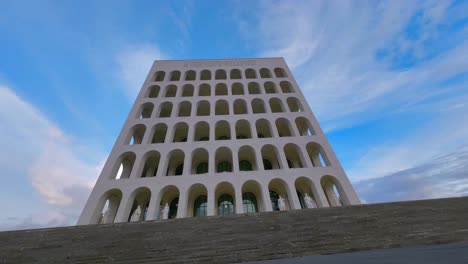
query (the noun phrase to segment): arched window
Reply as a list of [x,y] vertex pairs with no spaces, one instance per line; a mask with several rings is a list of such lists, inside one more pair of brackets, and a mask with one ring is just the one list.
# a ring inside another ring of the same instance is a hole
[[141,119],[150,118],[153,111],[154,105],[151,103],[146,103],[141,106],[139,111],[138,114],[137,118]]
[[240,172],[241,171],[248,171],[257,170],[256,161],[255,149],[248,145],[245,146],[243,146],[238,149],[238,159],[239,163],[238,163]]
[[201,195],[197,197],[194,202],[194,207],[193,216],[195,217],[199,217],[206,216],[207,214],[207,196],[203,195]]
[[175,97],[177,93],[177,86],[175,85],[168,85],[166,88],[166,92],[165,97]]
[[234,214],[234,202],[232,196],[228,194],[223,194],[219,197],[218,202],[218,215],[223,216]]
[[201,70],[201,78],[199,79],[204,80],[211,80],[211,71],[207,70],[203,70],[202,72]]
[[246,69],[245,72],[245,74],[247,79],[254,79],[256,78],[256,74],[254,69],[248,68],[250,69]]
[[191,168],[191,173],[194,174],[203,174],[208,172],[208,169],[209,155],[207,150],[203,148],[198,148],[193,151],[191,155],[192,159]]
[[276,88],[274,83],[269,81],[270,82],[265,82],[264,85],[265,93],[269,94],[273,94],[276,93]]
[[291,84],[290,83],[286,81],[282,81],[281,83],[280,81],[280,86],[283,93],[293,93],[294,91]]
[[278,119],[277,119],[275,123],[276,123],[277,130],[280,137],[287,137],[294,136],[292,132],[291,126],[289,120],[288,120],[284,118],[280,118]]
[[260,91],[260,87],[258,83],[254,82],[251,82],[248,84],[248,88],[249,94],[258,94],[262,93]]
[[284,146],[284,150],[285,156],[288,161],[288,164],[289,168],[303,168],[305,163],[303,157],[301,149],[296,145],[292,143],[289,143]]
[[[148,188],[144,187],[136,190],[132,195],[134,198],[132,206],[130,212],[128,216],[128,222],[133,222],[142,221],[146,220],[149,203],[151,196],[151,192]],[[134,214],[136,210],[140,210],[140,214]]]
[[166,175],[168,176],[181,175],[183,174],[183,167],[185,156],[184,152],[181,150],[177,149],[172,151],[166,156],[168,159]]
[[276,98],[273,98],[269,100],[269,102],[272,114],[273,113],[277,113],[284,112],[283,104],[282,103],[280,99]]
[[299,118],[296,118],[295,122],[300,135],[303,136],[310,136],[315,134],[315,133],[310,122],[306,118],[302,117],[297,117]]
[[211,88],[209,84],[204,83],[199,86],[199,92],[198,96],[210,96],[211,94]]
[[244,213],[254,213],[258,212],[257,200],[254,194],[250,192],[249,192],[242,194],[243,201]]
[[180,80],[181,72],[179,71],[172,71],[170,74],[170,81],[178,81]]
[[168,218],[171,219],[176,218],[177,214],[179,198],[177,197],[178,198],[173,199],[170,204],[169,209]]
[[269,69],[265,68],[261,68],[263,69],[260,69],[260,74],[261,78],[271,78],[271,74]]
[[247,106],[245,101],[241,99],[237,99],[236,101],[235,99],[233,106],[234,110],[234,114],[247,114]]
[[257,98],[257,99],[252,100],[251,104],[252,106],[252,110],[254,114],[261,113],[266,113],[264,104],[263,100]]
[[218,83],[217,85],[216,83],[215,90],[215,95],[218,96],[223,96],[228,95],[227,86],[226,84],[222,83]]
[[232,85],[232,95],[243,95],[244,93],[243,85],[240,83],[235,83],[233,84]]
[[340,206],[349,204],[348,200],[345,196],[346,194],[339,183],[339,182],[335,177],[326,175],[328,176],[323,176],[321,179],[321,185],[330,206],[331,207]]
[[188,124],[187,124],[183,122],[178,122],[174,127],[173,142],[185,142],[187,141],[188,133],[188,128],[189,130]]
[[290,111],[293,112],[303,112],[303,108],[300,102],[297,98],[294,97],[290,97],[287,99],[287,103]]
[[200,101],[197,106],[197,116],[209,116],[210,114],[210,103],[207,101]]
[[241,79],[241,71],[238,69],[232,69],[230,72],[230,78],[233,79]]
[[283,78],[287,77],[287,76],[284,69],[280,68],[275,68],[274,71],[277,78]]
[[263,161],[264,169],[266,170],[279,169],[281,168],[278,157],[278,153],[276,147],[272,145],[268,144],[269,145],[264,145],[261,149],[261,153]]
[[163,71],[157,71],[154,76],[154,80],[157,82],[159,82],[163,81],[165,76],[165,72]]
[[201,174],[208,173],[208,164],[207,162],[203,162],[199,164],[198,165],[196,171],[197,174]]
[[153,150],[145,154],[144,158],[145,162],[141,176],[142,178],[147,177],[153,177],[157,175],[160,160],[160,156],[159,152]]
[[156,85],[154,85],[150,87],[149,86],[148,93],[147,97],[152,98],[157,98],[159,94],[160,90],[160,86]]
[[249,161],[245,160],[241,160],[240,162],[239,160],[239,170],[242,171],[252,171],[252,165]]
[[191,114],[191,103],[187,101],[186,101],[179,103],[179,111],[178,115],[179,117],[183,117],[190,116]]
[[146,129],[145,125],[142,124],[138,124],[131,128],[126,140],[126,144],[132,145],[137,144],[141,144],[145,133]]
[[163,118],[164,117],[170,117],[172,112],[172,107],[173,107],[172,103],[168,102],[163,102],[165,103],[162,103],[159,109],[159,117]]
[[122,154],[117,161],[115,166],[111,175],[114,179],[120,179],[129,178],[136,158],[136,155],[132,152],[127,152],[123,154]]
[[92,224],[102,224],[113,223],[121,201],[122,195],[121,191],[117,189],[112,189],[104,194],[99,201],[96,209],[95,216],[91,221]]
[[272,137],[271,129],[269,121],[265,119],[260,119],[256,121],[257,138],[267,138]]
[[227,101],[223,100],[218,100],[220,101],[216,101],[215,108],[215,115],[229,115],[229,106]]
[[162,123],[158,124],[156,124],[153,128],[153,135],[151,143],[153,144],[158,143],[164,143],[167,131],[167,125]]
[[221,161],[223,162],[218,163],[217,167],[217,171],[218,173],[227,172],[232,172],[232,164],[230,162],[226,161]]
[[235,126],[236,132],[236,139],[243,139],[252,138],[251,134],[250,123],[246,120],[241,120],[237,121]]
[[223,79],[227,79],[226,72],[226,71],[222,69],[218,69],[217,71],[216,69],[215,75],[215,79],[218,80]]
[[194,141],[208,141],[209,139],[209,133],[210,133],[209,129],[209,125],[207,122],[201,121],[202,122],[198,122],[195,126],[195,132]]
[[228,140],[232,137],[231,136],[230,126],[228,122],[223,120],[224,121],[218,121],[215,125],[215,139],[218,140]]
[[278,202],[279,196],[275,191],[271,191],[269,192],[272,206],[273,211],[280,211]]
[[196,72],[194,70],[190,70],[186,72],[185,76],[185,80],[190,81],[192,81],[196,79]]
[[190,97],[194,95],[194,86],[190,84],[187,84],[183,86],[182,97]]

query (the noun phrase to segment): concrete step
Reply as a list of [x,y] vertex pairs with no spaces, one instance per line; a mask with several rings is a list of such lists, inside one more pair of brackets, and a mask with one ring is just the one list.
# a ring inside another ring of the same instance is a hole
[[381,249],[468,242],[468,197],[455,198],[327,208],[299,210],[219,217],[190,218],[153,222],[128,223],[66,227],[17,231],[0,232],[0,263],[189,263],[229,263],[276,259]]

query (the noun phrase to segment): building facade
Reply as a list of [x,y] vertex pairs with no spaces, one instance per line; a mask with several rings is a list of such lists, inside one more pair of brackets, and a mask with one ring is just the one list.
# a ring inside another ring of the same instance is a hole
[[359,204],[359,199],[327,140],[283,58],[265,58],[259,59],[155,61],[149,73],[79,219],[78,224],[91,224],[208,216]]

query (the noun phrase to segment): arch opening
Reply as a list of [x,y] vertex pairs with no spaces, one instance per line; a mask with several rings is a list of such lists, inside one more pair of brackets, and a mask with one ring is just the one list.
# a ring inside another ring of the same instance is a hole
[[275,146],[271,145],[266,145],[261,148],[261,153],[263,161],[264,169],[267,170],[281,169],[281,166],[278,157],[278,152]]
[[290,196],[288,191],[288,187],[287,183],[280,179],[272,179],[268,185],[270,197],[270,201],[272,206],[273,211],[278,211],[291,210],[292,208],[289,199]]
[[198,149],[193,150],[192,155],[191,174],[204,174],[208,173],[209,169],[209,155],[207,150],[202,148],[198,148]]
[[209,129],[209,125],[207,122],[201,121],[203,122],[198,122],[195,126],[195,132],[194,141],[209,141],[210,137],[209,135],[210,133]]
[[218,140],[227,140],[231,139],[231,132],[229,123],[226,121],[218,121],[215,125],[215,139]]
[[167,125],[163,123],[159,123],[161,124],[156,124],[153,128],[153,134],[151,143],[153,144],[160,143],[164,143],[165,141],[167,130]]
[[232,172],[232,153],[230,149],[226,147],[221,147],[216,150],[215,156],[216,172],[219,173],[228,172]]
[[239,167],[239,171],[250,171],[257,170],[256,158],[254,149],[252,147],[248,146],[243,146],[239,148],[238,155]]
[[137,118],[139,119],[143,119],[150,118],[154,108],[154,105],[151,103],[144,103],[140,108]]
[[148,177],[155,177],[157,174],[159,166],[161,156],[159,152],[157,151],[151,151],[147,153],[146,153],[144,157],[145,163],[141,175],[139,176],[143,178]]
[[188,128],[189,130],[188,124],[187,124],[183,122],[180,122],[175,125],[173,137],[173,142],[187,142],[188,132]]
[[235,131],[236,129],[236,139],[247,139],[252,138],[250,124],[247,120],[240,120],[236,122]]
[[170,152],[168,156],[168,161],[166,173],[166,176],[179,176],[183,174],[184,161],[185,155],[183,151],[178,149]]
[[292,143],[291,143],[284,145],[284,151],[288,164],[289,168],[304,168],[304,160],[300,148],[296,145]]
[[173,107],[172,103],[168,102],[165,102],[160,105],[159,113],[159,117],[161,118],[170,117],[172,112],[172,107]]

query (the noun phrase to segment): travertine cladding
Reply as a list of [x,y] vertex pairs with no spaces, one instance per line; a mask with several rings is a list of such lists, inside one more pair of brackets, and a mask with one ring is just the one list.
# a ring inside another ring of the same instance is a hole
[[[297,192],[310,194],[318,207],[359,204],[359,199],[356,194],[283,58],[259,59],[168,61],[155,61],[80,217],[78,224],[97,223],[105,203],[109,199],[110,211],[104,217],[104,223],[126,222],[137,204],[147,208],[146,220],[161,219],[160,206],[178,197],[177,218],[194,216],[194,201],[199,195],[207,197],[207,216],[217,215],[218,200],[222,194],[232,195],[235,213],[244,213],[243,194],[249,192],[254,194],[260,212],[273,210],[269,191],[274,191],[286,199],[286,209],[299,209],[304,206],[299,199]],[[224,160],[232,165],[232,171],[218,173],[219,167]],[[252,166],[252,171],[241,171],[239,163],[242,159]],[[208,173],[197,174],[197,165],[207,162]],[[124,166],[120,178],[116,180],[120,163]],[[264,166],[264,160],[271,162],[271,169]],[[166,176],[180,173],[183,167],[182,176]],[[207,136],[209,141],[200,141]],[[205,80],[209,71],[211,77]]]
[[[165,221],[78,226],[59,228],[20,231],[0,232],[0,263],[229,263],[288,258],[303,256],[330,254],[388,248],[410,247],[414,246],[468,242],[468,197],[341,207],[298,210],[220,217],[208,217],[177,219]],[[447,260],[441,263],[451,263]]]

